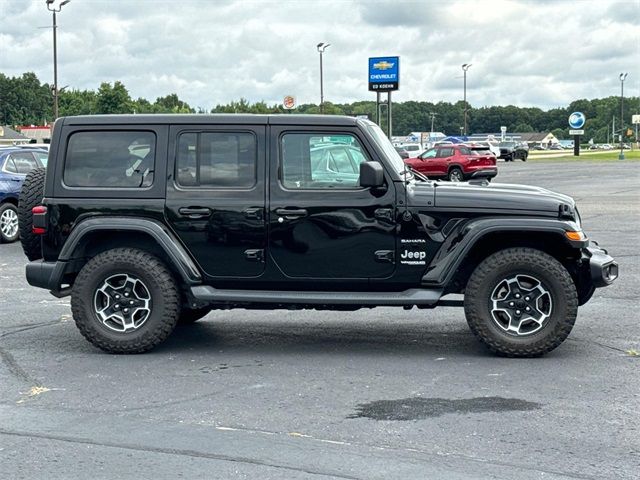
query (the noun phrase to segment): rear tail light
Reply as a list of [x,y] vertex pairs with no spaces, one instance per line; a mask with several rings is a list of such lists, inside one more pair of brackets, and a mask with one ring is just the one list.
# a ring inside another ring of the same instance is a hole
[[33,223],[32,224],[32,233],[36,235],[41,235],[46,234],[47,216],[47,206],[36,206],[32,208]]

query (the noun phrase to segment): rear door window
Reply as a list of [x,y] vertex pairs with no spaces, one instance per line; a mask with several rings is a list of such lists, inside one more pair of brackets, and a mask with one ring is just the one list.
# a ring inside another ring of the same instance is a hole
[[63,177],[65,185],[71,187],[132,188],[149,188],[153,183],[155,168],[155,153],[156,137],[153,132],[141,131],[119,130],[115,131],[81,131],[75,132],[69,137],[66,154]]
[[13,161],[15,171],[13,172],[18,174],[25,175],[34,169],[39,167],[37,162],[33,155],[29,152],[15,152],[10,155],[10,161]]
[[178,185],[185,187],[220,188],[236,188],[247,189],[252,187],[256,184],[257,160],[257,140],[254,134],[250,132],[187,132],[179,135],[176,166],[177,172],[176,176]]
[[453,156],[454,150],[453,152],[453,148],[449,147],[446,147],[438,149],[438,153],[437,157],[442,158],[450,157]]

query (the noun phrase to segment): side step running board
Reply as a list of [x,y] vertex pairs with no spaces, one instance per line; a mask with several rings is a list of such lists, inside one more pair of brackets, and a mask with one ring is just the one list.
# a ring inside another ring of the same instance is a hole
[[218,289],[208,286],[191,286],[191,294],[198,300],[209,302],[254,303],[324,305],[356,305],[389,306],[436,305],[443,294],[441,289],[410,289],[399,292],[344,292],[294,291],[246,290]]

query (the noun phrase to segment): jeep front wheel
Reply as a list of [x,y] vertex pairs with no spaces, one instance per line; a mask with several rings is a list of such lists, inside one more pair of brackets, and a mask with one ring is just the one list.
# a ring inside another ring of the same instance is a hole
[[467,321],[473,333],[495,353],[513,357],[533,357],[542,355],[553,350],[565,340],[571,331],[577,316],[578,298],[572,278],[563,265],[551,256],[539,250],[528,248],[513,248],[500,251],[485,259],[473,272],[466,287],[464,305]]
[[129,248],[119,248],[106,251],[92,258],[82,269],[75,280],[72,292],[71,305],[73,316],[77,326],[84,337],[94,345],[109,353],[140,353],[150,350],[165,340],[174,329],[180,313],[180,295],[172,274],[158,258],[140,250]]

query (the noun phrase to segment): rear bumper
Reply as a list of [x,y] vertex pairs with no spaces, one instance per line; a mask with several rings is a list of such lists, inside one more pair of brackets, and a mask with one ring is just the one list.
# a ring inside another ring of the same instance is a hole
[[70,294],[70,288],[62,288],[61,283],[65,268],[66,262],[46,262],[41,260],[31,262],[26,265],[26,278],[28,283],[34,287],[43,288],[50,291],[54,296],[61,297]]
[[481,177],[486,178],[492,178],[496,176],[498,172],[497,167],[484,167],[474,170],[470,171],[464,175],[468,178],[477,178]]
[[603,249],[596,245],[597,246],[590,246],[583,250],[583,255],[586,256],[585,260],[588,259],[590,277],[594,287],[598,288],[607,286],[613,283],[618,277],[619,271],[617,262]]

